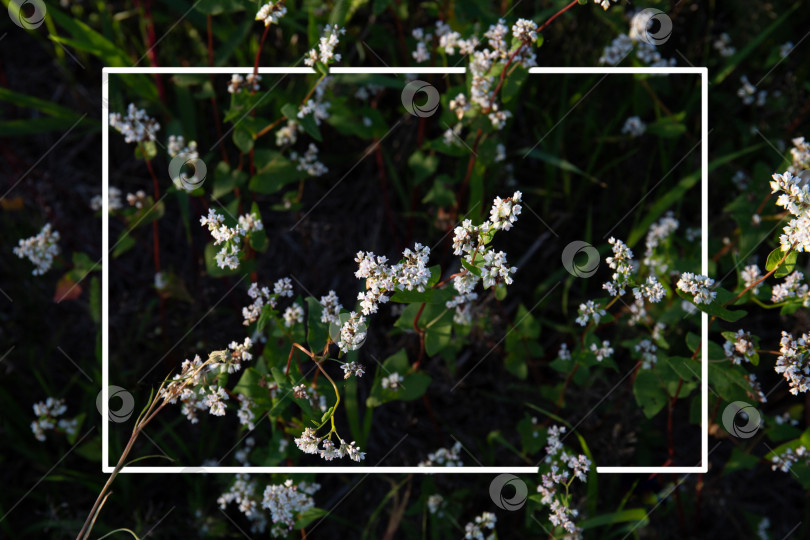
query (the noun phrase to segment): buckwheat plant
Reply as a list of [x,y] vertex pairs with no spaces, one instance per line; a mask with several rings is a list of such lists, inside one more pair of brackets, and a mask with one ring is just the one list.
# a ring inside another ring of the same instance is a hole
[[32,272],[33,275],[42,275],[50,269],[53,263],[55,257],[59,255],[60,251],[59,243],[60,239],[60,233],[53,229],[51,223],[47,223],[37,235],[26,239],[20,239],[17,246],[13,249],[13,253],[20,258],[27,258],[35,267]]
[[49,397],[45,400],[34,404],[33,408],[36,419],[31,424],[31,429],[36,439],[42,442],[46,441],[46,431],[58,431],[63,433],[72,438],[76,435],[78,427],[78,418],[68,419],[59,417],[63,416],[67,411],[67,407],[64,400]]
[[256,481],[246,474],[237,474],[236,479],[227,492],[220,496],[217,501],[222,511],[233,502],[251,523],[251,532],[261,534],[266,533],[268,522],[272,523],[269,533],[271,537],[286,538],[295,527],[296,521],[306,512],[316,506],[312,497],[320,488],[320,484],[303,481],[296,484],[290,478],[280,484],[268,484],[262,493]]
[[581,538],[581,529],[576,526],[575,520],[579,513],[577,509],[573,507],[573,496],[570,490],[576,479],[585,484],[592,462],[583,454],[576,455],[572,454],[563,446],[560,437],[566,433],[566,428],[562,426],[552,426],[547,430],[546,455],[541,470],[541,482],[537,489],[542,496],[539,502],[549,510],[548,521],[567,538]]

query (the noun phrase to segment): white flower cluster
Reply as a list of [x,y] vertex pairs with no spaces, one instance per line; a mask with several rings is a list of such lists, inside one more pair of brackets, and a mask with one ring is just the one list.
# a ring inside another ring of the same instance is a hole
[[433,36],[431,33],[427,33],[421,28],[415,28],[412,32],[412,37],[416,40],[417,44],[416,48],[412,53],[413,59],[418,63],[423,63],[430,59],[430,53],[428,49],[428,43],[432,42]]
[[569,505],[569,489],[575,478],[585,483],[592,462],[584,455],[569,454],[563,445],[559,437],[566,432],[566,428],[561,426],[551,426],[548,431],[545,462],[549,467],[549,471],[541,475],[541,482],[537,489],[542,496],[540,502],[550,510],[549,521],[556,527],[561,527],[570,535],[576,538],[580,538],[581,532],[572,519],[578,517],[578,511]]
[[288,119],[286,125],[280,128],[275,134],[275,141],[277,146],[282,146],[295,144],[298,140],[299,124],[294,120]]
[[390,299],[389,294],[396,290],[416,290],[423,293],[430,278],[430,273],[427,266],[430,251],[428,247],[416,243],[413,250],[406,248],[403,252],[403,257],[402,261],[394,265],[387,264],[388,260],[385,256],[378,256],[371,252],[358,252],[354,261],[358,263],[358,269],[354,275],[359,279],[365,279],[366,292],[358,292],[362,315],[369,315],[377,312],[379,303],[385,303]]
[[196,141],[189,141],[187,146],[185,139],[181,134],[180,136],[170,135],[167,144],[167,152],[171,158],[172,157],[181,156],[188,160],[198,159],[199,155]]
[[225,372],[234,373],[241,369],[241,363],[250,361],[254,356],[249,352],[253,345],[252,340],[247,336],[242,343],[232,341],[229,345],[225,355],[221,357],[217,357],[217,361],[211,363],[211,369],[222,367]]
[[519,19],[512,27],[512,34],[515,40],[523,42],[526,41],[533,42],[537,40],[537,24],[533,21],[525,19]]
[[651,369],[657,362],[657,347],[650,339],[644,339],[637,344],[634,348],[635,351],[641,353],[642,369]]
[[381,379],[381,385],[383,389],[387,389],[396,392],[402,387],[402,383],[404,382],[404,378],[398,373],[395,372]]
[[[255,415],[253,409],[255,406],[255,402],[242,394],[238,394],[239,403],[240,405],[237,414],[240,424],[246,426],[252,432],[255,428],[255,423],[254,425]],[[236,456],[238,461],[245,463],[247,463],[247,457],[244,459],[240,459]],[[250,437],[246,442],[253,441]]]
[[624,242],[611,236],[608,241],[612,248],[613,256],[607,258],[608,267],[615,271],[612,276],[612,281],[603,284],[603,289],[607,290],[611,296],[620,296],[625,294],[625,287],[628,286],[631,280],[631,276],[635,269],[633,262],[633,252]]
[[302,483],[295,485],[291,479],[287,479],[283,484],[266,486],[263,495],[261,506],[269,511],[273,525],[273,530],[284,534],[274,533],[274,536],[286,536],[293,528],[297,517],[315,506],[312,496],[320,488],[320,484],[310,484]]
[[[122,194],[121,190],[113,186],[108,186],[108,207],[110,212],[123,208],[122,199]],[[102,208],[102,199],[101,195],[94,195],[90,202],[90,206],[93,211],[100,211]]]
[[242,309],[243,325],[247,326],[258,320],[265,305],[269,305],[273,310],[277,305],[278,299],[282,297],[293,297],[293,291],[292,282],[290,278],[285,277],[280,279],[273,284],[273,292],[266,286],[260,287],[257,282],[252,283],[247,292],[249,297],[253,299],[253,304]]
[[621,133],[629,135],[631,137],[638,137],[642,135],[646,132],[646,125],[639,116],[632,116],[627,118],[622,128]]
[[653,276],[648,276],[646,282],[633,289],[633,293],[637,303],[642,303],[645,298],[653,303],[658,303],[664,298],[666,291],[660,282]]
[[783,282],[773,286],[771,301],[777,303],[788,300],[792,298],[800,299],[804,308],[810,306],[810,287],[805,283],[803,283],[804,275],[801,271],[795,271],[785,277]]
[[709,304],[713,302],[716,297],[716,292],[710,290],[714,285],[714,280],[706,276],[694,274],[690,272],[684,272],[681,276],[677,283],[678,290],[694,295],[693,302],[696,304]]
[[311,67],[320,62],[325,65],[328,65],[334,61],[340,62],[342,56],[338,53],[333,53],[339,42],[339,35],[345,34],[346,30],[335,25],[331,26],[327,25],[324,29],[319,41],[317,50],[314,48],[309,51],[305,60],[306,65]]
[[780,454],[776,454],[771,458],[772,462],[772,470],[780,470],[783,472],[789,472],[791,467],[800,460],[804,460],[806,465],[810,459],[810,454],[805,446],[802,445],[795,449],[788,448]]
[[456,48],[461,55],[469,55],[473,53],[475,49],[479,44],[479,40],[476,36],[472,36],[468,39],[462,39],[460,33],[453,31],[449,25],[441,21],[436,21],[436,35],[439,39],[439,48],[444,50],[446,54],[451,55],[456,54]]
[[209,409],[209,413],[214,416],[225,416],[225,404],[224,402],[228,400],[228,395],[223,388],[217,385],[212,385],[207,390],[203,398],[203,405]]
[[339,339],[337,344],[341,351],[345,353],[350,351],[359,349],[365,341],[367,329],[365,322],[366,320],[364,316],[354,312],[351,312],[346,322],[341,326]]
[[736,48],[731,45],[731,39],[728,33],[723,32],[719,35],[717,39],[713,42],[713,48],[719,52],[720,56],[724,57],[728,57],[733,56],[736,52]]
[[134,193],[127,193],[126,198],[128,205],[137,209],[142,209],[147,198],[146,194],[144,190],[138,190]]
[[800,392],[807,392],[810,387],[810,362],[808,362],[808,344],[810,344],[810,334],[802,334],[798,339],[783,330],[780,342],[780,355],[777,359],[775,366],[776,373],[781,374],[788,381],[790,388],[790,393],[796,395]]
[[321,322],[324,323],[339,324],[340,320],[340,312],[343,307],[340,303],[339,298],[334,290],[330,290],[328,294],[320,298],[319,302],[322,307]]
[[744,362],[750,362],[756,353],[756,350],[751,338],[750,334],[741,329],[736,332],[734,342],[727,339],[723,346],[726,356],[731,360],[732,364],[738,365]]
[[428,509],[430,513],[439,516],[443,515],[442,508],[445,503],[444,499],[441,495],[437,494],[433,494],[428,497],[427,502]]
[[340,446],[336,446],[331,440],[331,436],[319,437],[315,429],[311,428],[306,428],[300,437],[294,439],[295,443],[301,451],[307,454],[316,454],[327,461],[348,456],[352,460],[358,462],[364,460],[366,453],[360,451],[359,447],[355,446],[355,442],[347,443],[342,439],[339,439]]
[[257,487],[255,482],[251,480],[249,475],[245,474],[237,474],[234,482],[226,493],[223,494],[216,500],[221,510],[225,510],[230,503],[235,503],[239,509],[251,523],[251,532],[256,533],[264,533],[266,529],[268,520],[266,516],[260,509],[260,501],[257,496]]
[[592,319],[596,326],[604,315],[606,315],[606,311],[602,307],[591,300],[588,300],[584,303],[580,304],[576,321],[581,326],[586,326]]
[[757,91],[756,87],[752,84],[750,82],[746,75],[740,77],[741,88],[738,89],[737,94],[745,105],[753,105],[755,101],[757,106],[762,107],[767,103],[767,91],[763,90]]
[[311,176],[318,177],[328,173],[328,168],[322,163],[318,159],[319,150],[315,144],[310,143],[306,152],[302,155],[299,155],[296,151],[291,152],[290,157],[293,161],[297,161],[297,170],[305,172]]
[[64,400],[49,397],[44,401],[33,404],[33,410],[37,419],[32,422],[30,427],[35,437],[38,441],[45,441],[46,437],[45,432],[49,430],[60,429],[70,436],[75,435],[77,430],[78,424],[77,419],[56,419],[68,411]]
[[777,199],[776,205],[784,207],[787,211],[795,217],[783,228],[783,233],[780,237],[781,251],[788,251],[793,245],[798,252],[810,251],[810,189],[798,176],[794,176],[789,170],[782,174],[773,174],[770,184],[773,193],[782,192]]
[[361,377],[365,374],[364,366],[356,362],[353,361],[340,365],[344,372],[344,379],[348,379],[353,375],[357,377]]
[[600,362],[605,359],[609,359],[612,355],[615,350],[610,346],[610,342],[604,339],[600,347],[596,343],[592,343],[590,347],[591,352],[595,355],[597,361]]
[[477,296],[471,296],[476,285],[480,279],[484,288],[492,287],[499,283],[510,285],[513,281],[512,276],[518,268],[508,266],[505,252],[495,252],[486,245],[487,237],[494,231],[511,229],[521,212],[522,193],[517,191],[508,199],[496,198],[490,211],[490,219],[475,227],[470,220],[466,220],[459,226],[454,229],[453,247],[455,255],[460,255],[468,265],[475,266],[480,256],[481,264],[481,273],[480,277],[465,269],[453,279],[454,287],[459,294],[453,302],[461,319],[461,299],[474,300]]
[[792,139],[793,148],[791,148],[792,162],[791,166],[788,169],[789,172],[795,175],[799,174],[802,170],[810,169],[810,143],[805,141],[804,137],[800,137]]
[[497,522],[497,518],[492,512],[484,512],[480,515],[475,517],[473,522],[468,522],[465,526],[465,540],[480,540],[495,539],[495,533],[486,537],[484,535],[486,530],[494,530]]
[[560,360],[566,361],[570,361],[572,357],[571,352],[566,343],[562,343],[558,351],[557,355]]
[[679,227],[679,221],[673,217],[672,212],[668,212],[665,216],[650,226],[645,241],[645,250],[643,264],[655,272],[662,274],[668,270],[668,266],[656,256],[655,250],[667,240]]
[[303,307],[297,303],[293,303],[293,304],[287,307],[282,317],[286,328],[290,328],[297,324],[303,323],[304,313]]
[[13,253],[20,258],[27,258],[35,267],[32,272],[33,275],[42,275],[48,271],[52,266],[54,257],[59,255],[60,249],[58,243],[60,239],[59,231],[55,231],[50,223],[46,223],[38,234],[32,237],[25,239],[20,239],[17,246],[13,248]]
[[604,9],[602,10],[607,10],[612,4],[611,5],[611,0],[594,0],[595,3],[599,5]]
[[259,81],[261,80],[261,75],[249,74],[243,77],[241,74],[233,74],[228,84],[227,91],[232,94],[236,94],[244,90],[254,92],[260,89]]
[[322,121],[328,119],[330,115],[328,112],[331,106],[330,102],[324,100],[326,89],[332,80],[332,77],[326,77],[316,86],[314,95],[303,104],[299,108],[297,116],[300,120],[311,114],[316,125],[321,125]]
[[287,13],[287,9],[284,5],[282,0],[278,2],[269,2],[261,6],[256,15],[255,20],[263,22],[265,26],[269,26],[274,23],[276,23]]
[[127,143],[138,143],[152,141],[156,140],[156,134],[160,129],[160,124],[154,119],[148,116],[145,110],[137,108],[133,103],[129,103],[127,115],[123,116],[119,113],[110,113],[109,118],[110,126],[123,134]]
[[210,207],[208,216],[202,216],[200,222],[203,227],[207,226],[214,240],[214,245],[221,245],[220,251],[215,255],[215,261],[220,268],[229,268],[233,270],[239,267],[239,255],[245,235],[253,231],[263,230],[263,225],[260,219],[250,213],[239,217],[237,227],[229,227],[224,224],[225,219],[223,215],[217,213],[214,209]]
[[752,373],[744,375],[744,378],[749,385],[748,395],[753,398],[762,403],[767,402],[767,398],[763,391],[759,382],[757,379],[755,374]]
[[[634,14],[630,20],[630,28],[627,34],[622,33],[613,40],[610,45],[606,46],[599,60],[599,64],[617,65],[635,49],[637,59],[643,64],[653,67],[664,67],[673,66],[677,63],[674,58],[664,59],[648,38],[648,34],[654,13],[649,10],[640,10]],[[603,7],[609,6],[609,0],[601,0]]]
[[434,452],[428,454],[428,458],[417,465],[420,467],[430,467],[434,466],[455,467],[462,467],[464,464],[460,457],[462,446],[460,442],[456,442],[451,448],[441,448]]

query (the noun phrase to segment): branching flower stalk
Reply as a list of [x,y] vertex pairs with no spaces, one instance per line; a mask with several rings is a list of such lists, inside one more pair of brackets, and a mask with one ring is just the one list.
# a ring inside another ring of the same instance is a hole
[[77,535],[76,540],[85,540],[89,538],[95,521],[104,503],[109,495],[109,489],[122,468],[126,465],[129,455],[135,443],[147,425],[169,404],[173,403],[183,394],[199,384],[205,373],[214,367],[226,361],[227,351],[213,351],[205,362],[185,362],[183,371],[172,379],[166,378],[150,397],[146,406],[138,417],[129,439],[113,471],[100,492],[82,528]]

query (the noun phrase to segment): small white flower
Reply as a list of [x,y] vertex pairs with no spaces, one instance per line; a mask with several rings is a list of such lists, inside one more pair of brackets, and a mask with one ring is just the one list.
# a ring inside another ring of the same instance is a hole
[[36,236],[25,239],[20,239],[17,246],[13,248],[13,253],[20,258],[26,258],[35,265],[32,275],[42,275],[50,269],[53,263],[54,257],[58,256],[60,252],[60,248],[58,244],[60,240],[60,235],[58,231],[53,230],[52,225],[47,222]]
[[641,121],[640,117],[636,116],[631,117],[627,118],[621,131],[622,134],[627,134],[633,137],[638,137],[644,134],[646,130],[646,124]]
[[611,357],[614,351],[610,346],[610,341],[604,340],[601,346],[597,346],[597,344],[591,344],[590,349],[596,356],[596,360],[600,362]]
[[287,307],[283,315],[283,318],[285,327],[289,328],[293,326],[297,323],[299,324],[303,322],[304,315],[304,311],[302,306],[294,302],[291,306]]
[[276,23],[286,14],[287,10],[283,3],[284,2],[268,2],[259,9],[256,15],[255,20],[264,22],[265,27],[271,24]]
[[400,374],[395,372],[387,376],[382,378],[381,383],[383,389],[387,389],[396,392],[401,388],[404,378]]
[[694,295],[693,303],[698,304],[703,303],[708,304],[712,303],[716,297],[716,292],[710,290],[714,285],[714,280],[706,276],[693,274],[689,272],[684,272],[677,283],[678,290]]
[[160,129],[160,124],[155,120],[147,115],[145,110],[137,108],[134,103],[130,103],[127,110],[127,115],[123,116],[119,113],[110,113],[109,118],[110,126],[124,135],[125,142],[130,143],[136,143],[147,142],[156,140],[156,134]]

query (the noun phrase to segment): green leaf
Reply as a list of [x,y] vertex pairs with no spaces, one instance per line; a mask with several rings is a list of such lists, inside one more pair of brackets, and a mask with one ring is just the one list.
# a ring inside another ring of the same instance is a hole
[[113,247],[113,259],[118,257],[135,246],[136,243],[133,237],[125,230],[120,234],[118,239]]
[[676,289],[677,295],[693,304],[697,309],[710,315],[719,318],[728,322],[735,322],[747,315],[747,312],[743,310],[730,310],[722,306],[718,301],[720,297],[719,288],[717,289],[719,297],[709,304],[702,303],[698,304],[694,304],[694,298],[691,294],[684,292],[679,289]]
[[248,188],[255,192],[265,194],[273,194],[277,192],[287,185],[306,177],[305,173],[298,171],[295,164],[285,157],[279,155],[261,169],[250,181]]
[[528,157],[533,157],[560,169],[564,171],[573,173],[582,176],[595,183],[602,183],[599,179],[587,173],[569,161],[535,148],[530,150],[526,149],[521,150],[521,154],[525,155],[528,150]]
[[323,308],[319,302],[313,297],[307,297],[305,300],[308,308],[307,327],[307,343],[311,351],[319,351],[323,349],[326,344],[329,337],[329,327],[328,323],[321,322],[321,317]]
[[657,413],[661,411],[666,404],[668,399],[666,392],[661,387],[661,383],[656,374],[649,370],[642,370],[636,376],[633,389],[637,404],[641,407],[644,414],[647,418],[653,418]]
[[600,515],[580,522],[579,525],[583,530],[609,525],[626,522],[637,522],[636,528],[644,527],[649,523],[648,512],[642,508],[634,508],[612,513]]
[[[431,381],[431,377],[422,372],[411,373],[406,351],[402,349],[384,361],[376,379],[370,395],[366,402],[367,407],[376,407],[390,401],[410,401],[420,398],[426,391]],[[381,379],[393,373],[399,373],[403,378],[400,388],[396,390],[382,388]]]
[[408,164],[413,173],[413,180],[415,184],[419,184],[424,180],[434,174],[438,166],[438,157],[434,154],[430,154],[426,155],[419,150],[417,150],[408,158]]
[[297,518],[293,526],[294,529],[299,530],[305,528],[314,521],[327,515],[327,511],[316,507],[312,507],[297,515]]
[[686,126],[682,123],[670,117],[666,117],[656,122],[648,124],[646,130],[647,133],[664,138],[673,138],[678,137],[686,132]]
[[254,142],[254,138],[252,134],[245,126],[240,125],[234,130],[233,137],[233,142],[242,153],[249,153],[252,148],[253,150]]
[[[769,272],[776,269],[773,275],[776,278],[781,278],[786,276],[793,272],[795,268],[798,256],[798,252],[794,251],[789,252],[785,258],[785,253],[781,248],[777,248],[768,255],[766,263],[766,271]],[[779,264],[784,256],[785,260],[780,266]]]

